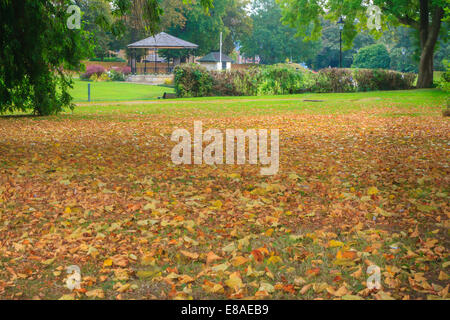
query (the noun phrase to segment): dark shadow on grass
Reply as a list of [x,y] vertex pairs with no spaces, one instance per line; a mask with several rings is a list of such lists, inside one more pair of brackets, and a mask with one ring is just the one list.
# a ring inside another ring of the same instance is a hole
[[24,118],[43,118],[44,116],[32,114],[23,114],[19,115],[0,115],[0,119],[12,119],[19,118],[17,119]]

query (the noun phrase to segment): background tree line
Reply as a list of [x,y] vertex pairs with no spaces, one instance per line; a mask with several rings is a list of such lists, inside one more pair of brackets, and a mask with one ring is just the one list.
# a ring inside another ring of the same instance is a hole
[[[157,31],[163,31],[199,45],[196,55],[200,56],[219,49],[219,34],[223,31],[223,51],[234,58],[236,49],[243,55],[249,58],[259,56],[262,64],[271,64],[289,61],[305,63],[309,67],[316,70],[323,68],[339,66],[339,30],[336,23],[320,17],[322,32],[318,39],[304,42],[305,36],[298,37],[298,30],[282,23],[283,13],[279,4],[274,0],[213,0],[213,6],[206,15],[202,5],[193,1],[190,5],[181,0],[161,0],[160,4],[163,12]],[[364,67],[373,68],[382,67],[404,72],[419,72],[420,48],[417,32],[413,29],[389,23],[381,34],[375,34],[366,29],[356,34],[351,45],[344,46],[343,55],[343,67]],[[108,20],[112,19],[108,7],[107,0],[78,0],[84,13],[83,20],[95,39],[95,55],[100,58],[107,56],[109,50],[118,50],[124,48],[129,44],[151,35],[139,22],[139,14],[131,15],[126,21],[125,35],[119,40],[110,32],[103,31],[99,23],[99,16],[104,16]],[[443,60],[450,55],[450,49],[444,33],[438,38],[433,63],[435,70],[445,70]],[[160,54],[169,58],[187,56],[190,52],[181,50],[161,50]],[[444,23],[443,30],[448,30],[448,24]],[[360,55],[356,56],[358,52],[362,48]],[[354,64],[355,57],[359,60]]]

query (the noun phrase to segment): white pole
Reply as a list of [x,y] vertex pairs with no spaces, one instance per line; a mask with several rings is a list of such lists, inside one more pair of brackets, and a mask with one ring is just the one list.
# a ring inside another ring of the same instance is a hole
[[220,51],[219,55],[220,67],[222,70],[222,32],[220,32]]

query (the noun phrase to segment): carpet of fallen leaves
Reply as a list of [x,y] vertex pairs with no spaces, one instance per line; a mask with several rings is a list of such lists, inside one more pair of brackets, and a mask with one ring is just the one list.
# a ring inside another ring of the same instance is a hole
[[[385,117],[365,112],[338,115],[286,114],[212,118],[195,115],[181,117],[160,115],[121,114],[115,118],[82,119],[69,117],[0,119],[0,298],[5,299],[265,299],[449,299],[449,157],[450,125],[447,119],[440,117]],[[177,127],[193,130],[193,120],[203,120],[203,128],[280,128],[280,171],[275,176],[260,176],[258,166],[173,165],[170,159],[172,130]],[[81,267],[81,288],[72,291],[66,288],[67,268],[70,264]],[[366,287],[367,269],[373,263],[381,268],[381,288],[370,290]]]

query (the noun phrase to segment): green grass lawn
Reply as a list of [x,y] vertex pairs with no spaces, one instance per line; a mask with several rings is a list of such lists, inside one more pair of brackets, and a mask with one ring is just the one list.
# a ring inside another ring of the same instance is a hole
[[84,102],[88,101],[88,84],[91,84],[91,101],[101,102],[102,101],[114,101],[137,100],[147,100],[156,99],[164,94],[164,92],[172,93],[174,92],[173,88],[162,86],[139,84],[120,82],[89,82],[76,79],[74,81],[74,87],[70,92],[74,98],[74,102]]
[[73,115],[85,117],[106,116],[113,116],[117,114],[158,114],[176,117],[194,115],[203,116],[226,117],[240,115],[259,115],[282,114],[288,112],[322,114],[337,114],[363,111],[377,113],[377,110],[383,110],[386,116],[397,116],[401,114],[407,114],[411,116],[430,115],[431,111],[436,115],[440,114],[441,110],[445,107],[448,94],[438,89],[426,89],[424,90],[412,90],[347,93],[308,94],[288,95],[244,97],[219,97],[189,98],[169,100],[149,101],[145,103],[135,102],[101,103],[103,104],[93,103],[78,105],[75,109]]

